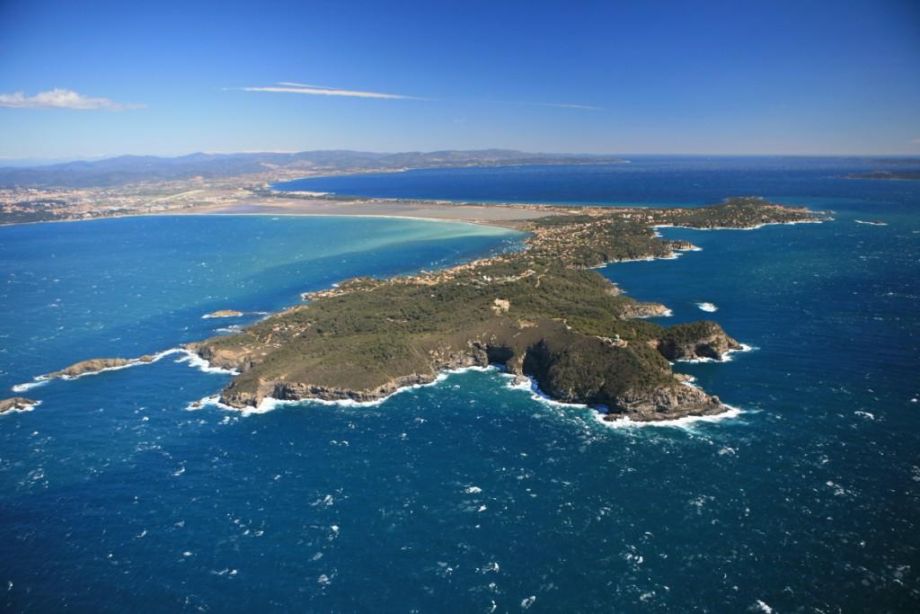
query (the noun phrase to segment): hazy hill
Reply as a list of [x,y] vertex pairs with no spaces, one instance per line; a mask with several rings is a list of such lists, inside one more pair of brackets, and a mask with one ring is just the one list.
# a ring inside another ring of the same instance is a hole
[[218,178],[265,171],[276,168],[291,169],[340,171],[354,169],[379,169],[508,165],[531,164],[615,163],[623,161],[613,156],[569,154],[538,154],[507,150],[492,149],[469,151],[450,150],[431,152],[380,153],[339,150],[309,151],[294,153],[251,153],[215,154],[197,153],[178,157],[124,156],[92,161],[79,161],[32,167],[12,167],[0,168],[0,187],[102,187],[142,181],[184,179],[193,177]]

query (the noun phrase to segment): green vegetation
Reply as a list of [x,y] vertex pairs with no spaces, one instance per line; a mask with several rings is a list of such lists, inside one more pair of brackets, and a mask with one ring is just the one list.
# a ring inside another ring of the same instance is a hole
[[30,223],[67,219],[66,215],[60,212],[60,208],[65,205],[64,201],[49,199],[43,200],[28,200],[17,202],[15,207],[0,207],[0,225]]
[[658,225],[670,225],[697,228],[753,228],[764,224],[789,223],[821,220],[814,213],[806,209],[788,207],[770,203],[759,197],[741,197],[730,199],[717,206],[689,208],[656,209],[648,211],[655,216]]

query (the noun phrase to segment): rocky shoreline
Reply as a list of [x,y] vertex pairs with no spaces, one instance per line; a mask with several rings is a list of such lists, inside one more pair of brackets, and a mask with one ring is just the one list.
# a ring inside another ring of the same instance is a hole
[[71,379],[110,370],[119,369],[140,364],[144,364],[154,362],[156,358],[155,355],[145,355],[137,358],[98,358],[81,361],[61,370],[50,373],[44,376],[44,379]]
[[[233,382],[220,394],[219,400],[222,405],[241,410],[257,408],[265,401],[309,401],[371,403],[378,402],[406,388],[430,384],[436,381],[441,374],[471,368],[498,367],[515,378],[516,382],[531,381],[552,400],[573,404],[582,404],[605,408],[604,420],[615,421],[627,414],[634,422],[648,422],[690,416],[706,416],[717,415],[730,409],[716,396],[690,385],[682,374],[673,373],[671,378],[650,390],[629,388],[613,396],[602,389],[588,391],[573,387],[553,369],[559,361],[552,355],[555,350],[545,339],[536,340],[537,335],[523,345],[529,346],[522,356],[504,344],[492,345],[472,341],[467,351],[444,356],[434,356],[429,371],[397,377],[375,388],[360,389],[284,381],[263,381],[256,390],[235,389]],[[670,360],[693,359],[703,356],[721,361],[727,353],[742,348],[741,344],[724,333],[717,323],[706,322],[703,336],[678,343],[670,338],[659,340],[655,347]],[[187,347],[212,365],[223,369],[245,371],[249,366],[246,359],[213,352],[209,345],[193,344]],[[598,338],[600,344],[612,347],[622,347],[617,340]]]
[[182,348],[174,348],[154,354],[149,354],[134,358],[97,358],[80,361],[60,370],[37,376],[30,382],[13,386],[13,392],[21,392],[49,382],[55,380],[70,380],[111,371],[118,370],[155,363],[166,356],[178,353],[193,356],[191,352]]

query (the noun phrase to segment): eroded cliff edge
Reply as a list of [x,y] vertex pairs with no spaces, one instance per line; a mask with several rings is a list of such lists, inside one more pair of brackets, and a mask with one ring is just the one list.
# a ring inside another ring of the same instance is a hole
[[577,209],[532,222],[524,249],[436,272],[388,279],[353,279],[331,290],[309,294],[307,303],[278,313],[231,336],[217,337],[186,347],[214,365],[240,372],[221,393],[221,402],[239,408],[259,405],[265,398],[374,401],[408,385],[431,382],[442,370],[499,363],[512,374],[531,377],[552,399],[607,406],[609,419],[660,420],[721,413],[727,409],[718,398],[690,385],[672,371],[670,360],[716,358],[742,347],[713,321],[665,327],[635,318],[662,313],[659,305],[639,303],[621,294],[616,286],[590,268],[612,261],[669,256],[693,246],[660,238],[654,228],[667,225],[701,228],[752,228],[767,224],[818,221],[821,217],[805,209],[784,207],[751,197],[707,207],[688,209]]

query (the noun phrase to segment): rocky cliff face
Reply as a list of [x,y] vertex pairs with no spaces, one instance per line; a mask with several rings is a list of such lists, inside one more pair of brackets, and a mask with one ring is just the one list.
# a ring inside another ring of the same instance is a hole
[[[360,389],[303,382],[268,379],[260,379],[254,390],[249,386],[238,386],[234,380],[221,392],[220,402],[235,408],[256,407],[266,398],[292,401],[310,399],[330,401],[352,401],[364,403],[380,400],[408,386],[423,385],[433,382],[441,372],[470,367],[484,367],[491,364],[487,349],[480,344],[471,342],[465,349],[459,351],[445,349],[429,352],[429,368],[424,371],[394,377],[381,385],[365,389]],[[249,354],[214,352],[210,346],[198,346],[194,344],[187,347],[215,366],[244,372],[255,366]]]
[[595,361],[595,353],[582,354],[569,348],[554,349],[551,344],[541,342],[529,351],[523,362],[523,374],[534,378],[540,388],[553,398],[569,402],[604,406],[608,409],[607,420],[627,417],[635,421],[645,421],[671,419],[692,415],[709,415],[723,412],[727,409],[716,396],[710,395],[698,388],[683,383],[666,368],[650,360],[641,369],[642,376],[622,377],[623,372],[628,370],[625,365],[643,357],[628,353],[622,348],[607,346],[604,361]]
[[626,417],[634,421],[652,421],[690,416],[716,415],[725,411],[726,407],[717,396],[708,394],[699,388],[675,381],[674,383],[664,384],[651,391],[629,391],[618,398],[616,403],[604,419],[611,422]]
[[744,347],[725,333],[721,326],[713,322],[705,321],[679,325],[669,328],[659,341],[657,347],[660,353],[669,360],[698,360],[703,359],[722,360],[728,352],[740,350]]
[[[441,347],[430,351],[422,369],[390,378],[385,383],[362,389],[339,385],[326,385],[307,379],[258,379],[239,383],[236,379],[223,391],[221,401],[228,405],[241,408],[258,406],[265,398],[284,400],[319,399],[323,400],[369,402],[388,396],[403,387],[432,382],[441,371],[473,366],[499,365],[512,374],[533,379],[542,391],[559,401],[607,407],[610,419],[627,416],[635,421],[672,419],[690,415],[707,415],[719,413],[726,409],[719,399],[681,381],[672,373],[666,360],[652,344],[625,345],[571,331],[559,322],[544,320],[500,326],[468,340],[459,348]],[[705,326],[702,337],[684,340],[688,347],[707,346],[719,347],[710,328]],[[245,369],[250,363],[236,356],[219,365]],[[221,356],[203,349],[202,356],[210,360]],[[685,338],[690,331],[682,331]]]
[[252,367],[256,358],[248,348],[226,348],[200,343],[192,343],[182,346],[186,349],[197,354],[203,359],[207,361],[213,366],[228,370],[245,371]]
[[628,318],[640,318],[663,317],[671,315],[671,310],[666,306],[660,303],[644,302],[633,302],[624,305],[621,312],[621,317]]

